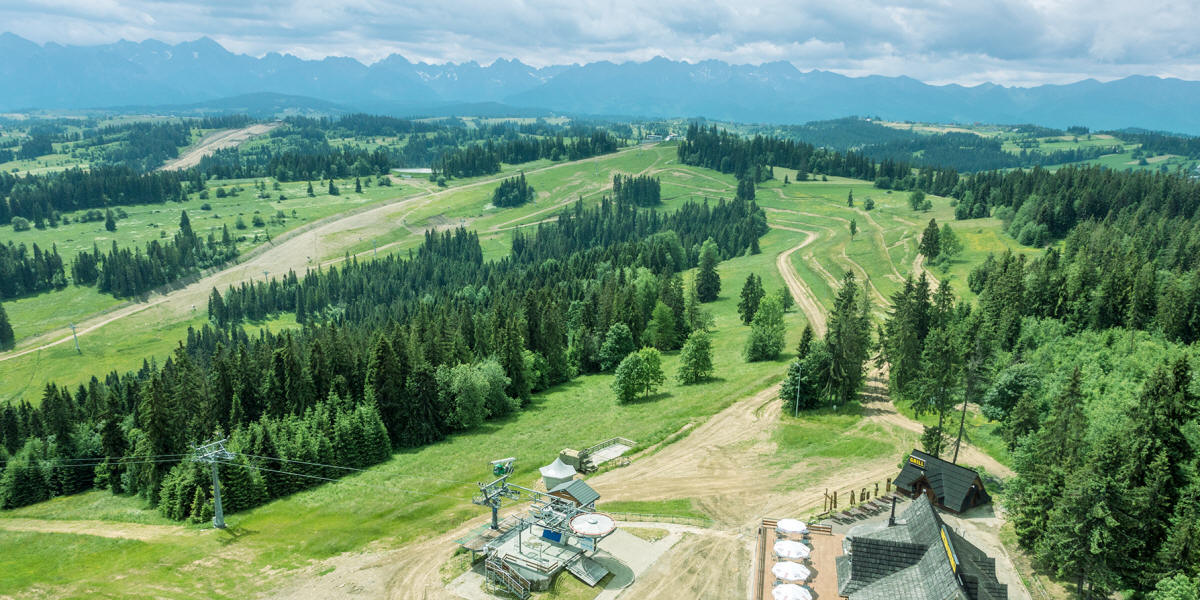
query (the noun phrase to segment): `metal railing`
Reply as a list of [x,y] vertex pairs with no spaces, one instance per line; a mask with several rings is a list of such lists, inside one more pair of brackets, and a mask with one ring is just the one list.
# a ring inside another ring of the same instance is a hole
[[595,452],[616,444],[622,444],[632,448],[636,446],[636,442],[622,437],[614,437],[587,448],[583,452],[589,456]]
[[713,524],[712,520],[707,518],[675,515],[666,515],[624,512],[607,510],[600,506],[598,509],[618,520],[636,522],[660,522],[686,525],[690,525],[703,528],[711,528]]
[[504,561],[493,556],[489,556],[485,562],[485,567],[488,572],[494,575],[514,594],[523,599],[529,598],[531,591],[531,583],[526,579],[516,572],[508,565]]

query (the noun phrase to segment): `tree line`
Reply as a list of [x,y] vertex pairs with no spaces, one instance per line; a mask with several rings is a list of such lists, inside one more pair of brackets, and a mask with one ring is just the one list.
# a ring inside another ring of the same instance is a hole
[[110,251],[102,253],[95,244],[92,250],[79,253],[72,264],[72,278],[76,285],[96,285],[99,291],[119,297],[128,297],[142,294],[207,268],[219,266],[236,258],[238,254],[236,244],[226,225],[219,240],[212,231],[206,238],[198,236],[192,229],[186,211],[181,211],[179,231],[169,241],[150,240],[144,249],[120,248],[114,239]]
[[587,128],[573,130],[550,137],[515,137],[498,141],[488,140],[481,144],[472,144],[444,153],[433,166],[435,172],[448,177],[470,177],[500,172],[500,163],[519,164],[539,159],[562,160],[577,160],[614,152],[620,147],[620,143],[614,135],[603,129]]
[[187,199],[183,184],[188,178],[187,174],[175,171],[140,173],[128,166],[94,166],[86,170],[77,168],[39,175],[27,174],[23,176],[0,172],[0,225],[11,223],[13,218],[20,217],[32,222],[40,228],[47,222],[58,223],[60,213],[122,205],[157,204],[172,201],[180,202]]
[[32,252],[23,244],[18,244],[8,241],[0,245],[0,299],[11,299],[65,287],[67,282],[64,269],[64,263],[55,246],[45,252],[36,244],[32,244]]
[[770,167],[777,166],[797,170],[797,181],[807,180],[809,173],[857,178],[876,182],[876,186],[887,189],[917,189],[940,195],[950,194],[958,183],[958,174],[954,169],[928,166],[917,168],[908,162],[886,159],[878,163],[861,153],[853,151],[839,152],[798,141],[759,135],[748,139],[712,126],[705,128],[694,123],[689,126],[686,139],[678,146],[678,159],[685,164],[700,166],[731,174],[739,179],[757,183],[774,177]]

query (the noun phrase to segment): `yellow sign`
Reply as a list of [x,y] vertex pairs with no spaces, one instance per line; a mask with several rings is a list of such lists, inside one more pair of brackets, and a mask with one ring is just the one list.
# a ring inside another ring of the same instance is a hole
[[957,566],[954,553],[952,549],[946,533],[945,526],[942,526],[941,531],[941,537],[950,562],[951,567],[953,572],[957,573]]
[[926,462],[922,459],[918,458],[914,456],[910,455],[909,460],[910,463],[922,469],[926,468]]

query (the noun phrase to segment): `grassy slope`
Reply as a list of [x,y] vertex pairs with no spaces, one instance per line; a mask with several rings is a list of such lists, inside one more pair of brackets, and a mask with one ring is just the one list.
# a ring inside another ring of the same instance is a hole
[[[422,449],[396,454],[391,461],[340,483],[326,485],[231,517],[235,535],[175,525],[176,534],[147,541],[94,539],[90,536],[0,531],[0,544],[9,572],[20,575],[0,581],[0,594],[32,594],[32,585],[57,587],[57,593],[107,595],[151,594],[173,597],[241,596],[271,585],[261,574],[302,566],[309,561],[369,546],[390,547],[446,531],[481,513],[468,500],[487,460],[512,454],[521,458],[517,482],[531,484],[538,466],[564,447],[578,447],[616,434],[650,444],[772,383],[781,376],[804,319],[798,312],[788,313],[788,352],[776,362],[747,364],[740,357],[748,331],[736,316],[737,293],[749,272],[763,276],[768,291],[784,286],[774,265],[775,255],[805,239],[802,233],[773,229],[761,242],[763,253],[722,263],[722,298],[709,306],[717,320],[714,341],[717,381],[683,388],[670,381],[654,401],[626,406],[614,404],[608,375],[587,376],[538,396],[524,413]],[[769,213],[769,222],[822,232],[812,259],[834,274],[848,267],[869,274],[882,295],[890,294],[901,282],[889,278],[892,266],[906,275],[912,264],[911,240],[888,251],[879,245],[913,237],[920,224],[900,194],[883,194],[862,181],[838,180],[784,186],[770,182],[758,191],[761,205],[810,214]],[[855,409],[835,414],[807,414],[798,419],[786,418],[775,439],[779,449],[774,466],[782,472],[806,459],[875,460],[898,452],[898,440],[881,438],[875,426],[865,424]],[[142,509],[139,501],[100,491],[64,498],[2,514],[0,518],[101,519],[117,522],[162,523],[155,513]],[[631,173],[655,164],[664,170],[664,190],[691,189],[689,193],[713,196],[732,187],[732,177],[673,164],[673,148],[658,148],[611,157],[612,166]],[[535,222],[553,213],[538,212],[555,202],[488,214],[472,191],[469,199],[451,198],[426,217],[456,218],[479,212],[474,227]],[[532,176],[539,190],[561,189],[562,201],[605,184],[610,173],[587,166]],[[117,339],[143,338],[148,346],[124,351],[134,357],[172,345],[184,323],[156,333],[113,330]],[[872,194],[879,206],[870,216],[879,224],[878,238],[860,210],[845,208],[845,193],[853,188],[858,202]],[[694,514],[697,509],[683,498],[678,506],[619,506],[621,510]],[[77,568],[70,571],[38,570],[39,560],[68,552]],[[484,238],[490,254],[506,251],[508,238],[503,230]],[[851,241],[842,219],[858,218],[861,232]],[[679,359],[673,352],[664,359],[665,371],[673,375]],[[790,488],[803,484],[798,480],[780,479],[780,486]],[[949,210],[943,200],[935,200],[935,215]],[[827,307],[832,298],[829,288],[818,296]],[[60,369],[70,356],[46,363]],[[402,491],[415,489],[437,496],[418,496]],[[799,272],[808,279],[812,270],[803,267]]]

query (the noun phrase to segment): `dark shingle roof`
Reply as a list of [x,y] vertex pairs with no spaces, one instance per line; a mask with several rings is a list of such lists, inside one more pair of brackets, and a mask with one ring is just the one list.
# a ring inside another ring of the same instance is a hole
[[560,492],[565,492],[577,501],[581,505],[587,505],[596,501],[600,496],[598,493],[581,479],[575,479],[559,485],[550,490],[551,493]]
[[923,478],[927,481],[942,506],[960,512],[975,505],[988,502],[990,498],[981,486],[976,492],[982,500],[973,501],[969,498],[971,488],[979,478],[977,472],[971,469],[945,461],[918,450],[913,450],[910,456],[924,462],[924,468],[919,467],[910,460],[906,462],[894,482],[897,487],[912,492],[917,481]]
[[957,577],[941,538],[943,524],[927,498],[920,495],[902,516],[903,521],[897,525],[848,538],[849,554],[836,559],[839,595],[846,596],[851,600],[1007,600],[1007,587],[996,580],[994,560],[951,530],[945,529],[958,566]]

